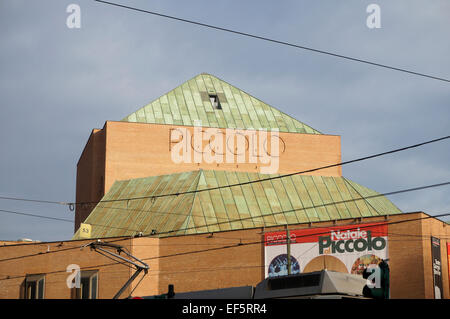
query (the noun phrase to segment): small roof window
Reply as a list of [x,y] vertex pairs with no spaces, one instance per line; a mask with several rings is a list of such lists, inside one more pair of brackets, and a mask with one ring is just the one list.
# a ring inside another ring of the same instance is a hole
[[214,109],[222,109],[218,96],[214,94],[209,94],[209,98]]

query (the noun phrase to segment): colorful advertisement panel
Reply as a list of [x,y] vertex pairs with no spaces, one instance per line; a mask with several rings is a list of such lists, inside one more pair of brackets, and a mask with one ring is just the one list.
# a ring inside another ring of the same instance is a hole
[[[291,274],[315,271],[325,269],[361,275],[363,270],[370,264],[377,264],[383,259],[388,259],[388,240],[387,223],[371,223],[367,224],[328,227],[326,228],[311,228],[299,230],[289,230],[290,236]],[[287,244],[286,231],[265,233],[265,277],[287,275]]]
[[442,285],[442,278],[441,271],[442,273],[441,260],[440,239],[431,236],[432,256],[433,277],[434,289],[434,293],[435,299],[442,299],[443,288]]

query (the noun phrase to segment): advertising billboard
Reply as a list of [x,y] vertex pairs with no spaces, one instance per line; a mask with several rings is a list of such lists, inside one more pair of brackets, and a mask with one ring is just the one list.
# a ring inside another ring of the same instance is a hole
[[[365,224],[328,227],[324,228],[312,228],[296,230],[289,230],[290,238],[290,256],[291,274],[310,272],[325,269],[361,275],[363,270],[370,264],[377,264],[382,260],[388,258],[388,240],[387,223],[371,223]],[[288,274],[287,263],[287,244],[286,231],[265,233],[265,277],[272,277]]]
[[441,299],[443,295],[442,292],[443,292],[442,281],[442,273],[441,275],[442,269],[441,262],[440,239],[431,236],[432,256],[433,281],[434,285],[434,295],[435,299]]

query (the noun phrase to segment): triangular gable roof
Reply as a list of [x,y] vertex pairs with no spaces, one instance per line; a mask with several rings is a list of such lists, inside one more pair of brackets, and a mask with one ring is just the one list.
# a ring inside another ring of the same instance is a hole
[[[109,191],[84,222],[92,225],[92,238],[98,238],[136,235],[140,232],[147,235],[154,231],[162,237],[169,236],[193,234],[283,225],[397,214],[402,212],[384,196],[365,199],[378,193],[343,177],[334,177],[297,175],[236,186],[197,192],[199,190],[263,179],[273,175],[266,175],[255,173],[207,170],[195,171],[121,181],[116,181]],[[152,198],[153,195],[180,194]],[[72,239],[80,239],[79,229]],[[138,198],[131,200],[120,199]]]
[[[321,134],[320,132],[252,96],[245,92],[210,74],[202,73],[189,80],[135,112],[126,117],[121,121],[160,124],[169,124],[189,126],[199,126],[221,128],[254,129],[276,129],[282,132]],[[215,95],[219,98],[221,109],[215,109],[208,95]],[[196,121],[201,121],[201,124],[196,124]]]

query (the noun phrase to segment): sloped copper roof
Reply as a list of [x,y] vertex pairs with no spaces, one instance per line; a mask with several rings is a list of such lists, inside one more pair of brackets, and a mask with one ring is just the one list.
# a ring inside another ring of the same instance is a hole
[[[266,175],[255,173],[207,170],[180,173],[121,181],[116,181],[109,191],[84,222],[92,225],[92,238],[98,238],[136,235],[140,232],[146,235],[154,232],[161,237],[168,236],[204,233],[281,225],[395,214],[402,212],[385,197],[370,189],[360,185],[343,177],[336,177],[297,175],[241,185],[216,189],[211,188],[259,180],[275,175]],[[79,229],[72,239],[80,239]],[[377,197],[362,199],[371,196]]]
[[[278,130],[282,132],[291,132],[313,134],[321,134],[320,132],[267,104],[245,92],[210,74],[202,73],[189,80],[123,119],[122,121],[143,123],[180,125],[191,126],[199,126],[221,128],[256,129]],[[221,109],[214,108],[209,95],[215,95],[219,98]]]

